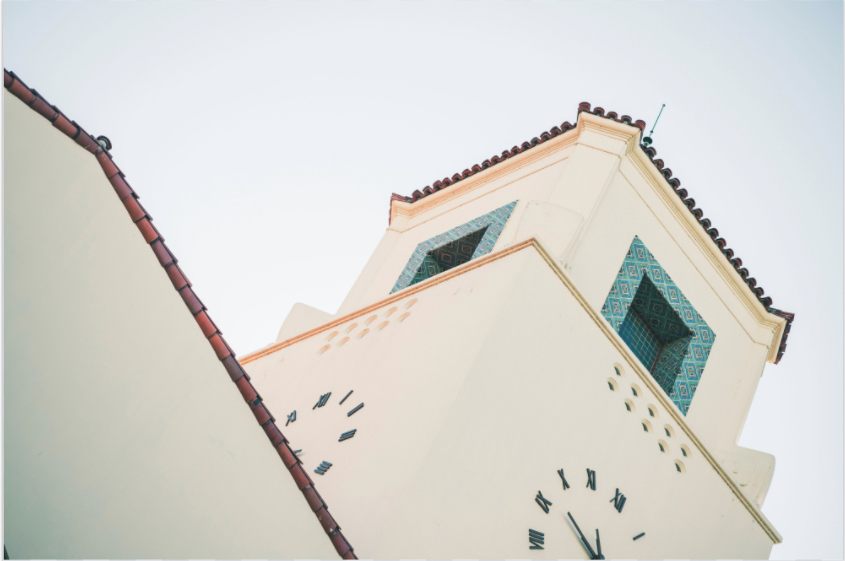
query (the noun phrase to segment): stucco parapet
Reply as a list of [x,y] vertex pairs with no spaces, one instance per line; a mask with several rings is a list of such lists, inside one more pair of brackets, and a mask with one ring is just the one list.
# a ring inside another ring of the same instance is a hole
[[688,424],[680,411],[641,364],[614,329],[589,303],[569,276],[537,239],[530,238],[494,253],[488,254],[394,293],[378,301],[286,340],[273,344],[242,357],[240,361],[243,366],[258,360],[373,312],[472,271],[512,256],[525,257],[525,251],[531,251],[542,259],[568,292],[575,298],[584,312],[604,334],[612,346],[624,357],[626,365],[635,373],[641,383],[648,388],[660,403],[666,415],[670,416],[696,449],[706,460],[760,526],[773,543],[781,543],[781,536],[760,510],[757,504],[747,496]]
[[[466,200],[465,195],[478,191],[478,196],[511,183],[532,172],[565,158],[564,150],[573,145],[577,137],[577,132],[573,129],[533,148],[511,157],[494,166],[489,167],[453,185],[448,189],[440,190],[412,203],[395,198],[391,198],[390,219],[390,228],[402,231],[416,225],[418,218],[434,208],[444,208],[457,199]],[[549,162],[545,159],[559,152],[558,157]]]

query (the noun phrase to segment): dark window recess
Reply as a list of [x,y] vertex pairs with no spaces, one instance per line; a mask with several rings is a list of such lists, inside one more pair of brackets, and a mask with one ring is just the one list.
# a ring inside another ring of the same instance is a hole
[[416,272],[410,284],[415,284],[471,260],[488,227],[484,227],[463,237],[431,250],[427,253],[422,263]]
[[671,394],[682,363],[689,349],[692,333],[654,285],[645,272],[618,333],[633,352],[648,369],[656,381],[667,394]]

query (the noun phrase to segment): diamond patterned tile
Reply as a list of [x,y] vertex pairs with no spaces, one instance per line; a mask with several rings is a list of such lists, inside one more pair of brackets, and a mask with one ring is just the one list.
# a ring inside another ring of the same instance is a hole
[[518,201],[514,201],[508,204],[427,240],[417,246],[390,292],[396,292],[458,265],[486,254],[492,250],[507,221]]
[[640,239],[635,236],[601,310],[603,316],[627,343],[634,353],[650,370],[652,375],[685,416],[699,383],[715,338],[715,334]]

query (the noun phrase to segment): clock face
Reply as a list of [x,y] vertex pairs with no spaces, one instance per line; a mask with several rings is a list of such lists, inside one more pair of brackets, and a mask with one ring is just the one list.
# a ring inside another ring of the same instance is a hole
[[297,437],[303,424],[318,423],[321,428],[320,432],[326,440],[313,448],[319,448],[320,452],[309,453],[308,445],[303,443],[302,448],[295,449],[294,452],[306,468],[321,476],[325,476],[333,466],[332,450],[337,446],[350,446],[357,433],[355,422],[363,412],[365,403],[356,397],[354,390],[350,389],[342,393],[329,390],[314,397],[313,401],[288,413],[284,424],[287,436],[294,445],[299,445],[301,441]]
[[528,528],[528,549],[533,551],[548,550],[552,553],[571,551],[574,543],[583,553],[583,557],[590,559],[604,559],[609,555],[632,557],[632,545],[646,539],[646,532],[630,507],[632,503],[624,490],[614,484],[611,474],[601,474],[589,467],[578,467],[574,466],[549,471],[549,476],[556,470],[556,478],[544,477],[544,482],[555,482],[537,490],[534,498],[537,508]]

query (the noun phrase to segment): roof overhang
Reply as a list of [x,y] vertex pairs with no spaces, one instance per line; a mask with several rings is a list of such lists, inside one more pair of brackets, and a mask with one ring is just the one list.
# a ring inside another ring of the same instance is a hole
[[581,136],[588,131],[599,133],[613,141],[617,147],[623,141],[625,147],[619,157],[625,157],[636,167],[712,264],[743,305],[761,325],[772,333],[767,360],[772,363],[778,363],[786,349],[786,338],[795,315],[772,307],[770,299],[738,258],[699,208],[662,160],[656,158],[656,149],[640,144],[645,123],[595,107],[591,112],[590,103],[579,104],[578,118],[575,125],[565,122],[536,137],[451,176],[438,180],[409,196],[393,194],[390,201],[390,222],[406,222],[427,211],[479,188],[549,155],[576,144]]

